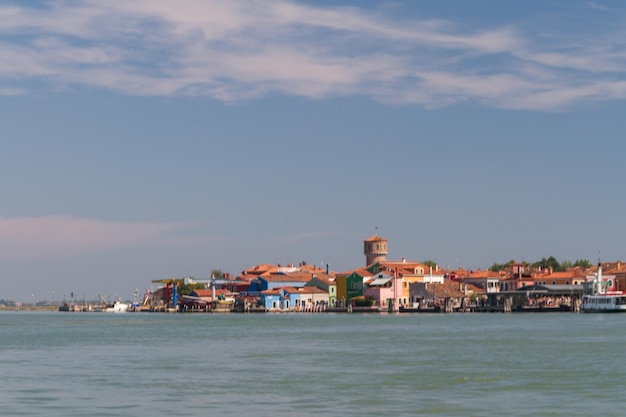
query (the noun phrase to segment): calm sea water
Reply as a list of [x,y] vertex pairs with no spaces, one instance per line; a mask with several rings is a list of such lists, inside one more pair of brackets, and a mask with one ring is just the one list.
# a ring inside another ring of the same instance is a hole
[[1,369],[0,416],[310,416],[317,415],[340,416],[623,416],[626,411],[626,315],[544,314],[419,314],[411,315],[345,314],[205,314],[2,312],[0,316],[0,349]]

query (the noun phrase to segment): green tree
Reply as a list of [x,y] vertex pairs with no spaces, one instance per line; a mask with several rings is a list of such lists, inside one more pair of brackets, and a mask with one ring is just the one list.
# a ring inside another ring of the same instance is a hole
[[583,259],[578,259],[580,260],[576,260],[573,266],[576,267],[588,268],[592,266],[592,264],[589,260]]
[[376,300],[370,297],[366,297],[360,296],[362,297],[356,297],[354,300],[356,306],[359,307],[370,307],[374,305],[375,305]]
[[218,269],[213,269],[211,272],[211,276],[216,279],[223,279],[224,277],[224,273],[222,270]]
[[509,262],[502,264],[494,263],[489,269],[490,271],[495,272],[499,272],[504,270],[508,270],[511,266],[512,265],[516,263],[516,261],[514,260],[510,260]]
[[184,284],[182,283],[177,285],[177,293],[180,295],[189,295],[192,291],[206,288],[206,285],[202,283]]
[[437,263],[435,261],[431,260],[426,260],[422,262],[425,266],[430,267],[431,267],[435,270],[437,267]]
[[566,270],[553,255],[548,258],[542,258],[541,260],[534,263],[530,266],[537,268],[546,269],[550,269],[554,272],[560,272]]

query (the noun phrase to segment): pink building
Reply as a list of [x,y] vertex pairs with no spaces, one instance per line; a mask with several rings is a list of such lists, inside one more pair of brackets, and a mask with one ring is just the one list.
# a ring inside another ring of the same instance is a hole
[[373,298],[376,302],[378,307],[384,309],[390,309],[394,311],[397,311],[401,302],[402,294],[402,278],[387,274],[388,273],[379,273],[374,276],[372,280],[366,283],[366,288],[363,295],[367,298]]

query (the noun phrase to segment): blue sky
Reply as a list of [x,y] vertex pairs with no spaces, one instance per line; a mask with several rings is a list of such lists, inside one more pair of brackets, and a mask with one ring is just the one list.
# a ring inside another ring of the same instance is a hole
[[620,1],[309,1],[128,0],[124,1],[0,1],[0,119],[2,127],[0,161],[0,279],[3,283],[0,298],[28,301],[76,295],[129,298],[136,287],[142,292],[153,279],[188,276],[207,277],[213,268],[234,273],[263,262],[328,264],[338,272],[363,266],[362,240],[376,232],[389,239],[391,259],[435,260],[445,267],[485,268],[511,259],[533,261],[553,255],[560,260],[626,259],[624,246],[626,197],[623,191],[626,113],[626,6]]

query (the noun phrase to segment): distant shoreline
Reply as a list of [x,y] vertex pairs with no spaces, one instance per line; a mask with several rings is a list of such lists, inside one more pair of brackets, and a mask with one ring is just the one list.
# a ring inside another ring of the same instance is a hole
[[16,306],[0,306],[0,311],[58,311],[58,306],[43,306],[23,305],[18,307]]

